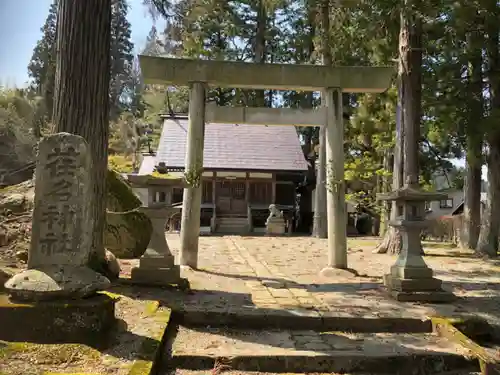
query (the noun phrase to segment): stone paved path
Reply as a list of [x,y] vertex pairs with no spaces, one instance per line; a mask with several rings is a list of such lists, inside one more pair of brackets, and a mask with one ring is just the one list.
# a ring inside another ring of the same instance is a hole
[[[280,356],[293,355],[301,355],[313,357],[319,355],[362,355],[370,357],[427,353],[466,354],[466,350],[460,346],[432,334],[360,333],[276,330],[253,330],[222,329],[214,327],[200,328],[192,328],[180,327],[172,349],[172,356],[188,355],[193,356],[219,356],[223,352],[225,356],[260,355]],[[191,345],[196,341],[196,346]]]
[[[349,239],[348,265],[359,273],[358,277],[346,272],[333,278],[323,278],[318,273],[326,263],[326,240],[307,237],[275,237],[205,236],[200,238],[199,270],[183,269],[183,276],[190,280],[193,293],[187,296],[182,293],[162,291],[160,296],[171,305],[179,305],[192,309],[216,311],[237,311],[243,308],[255,307],[278,310],[295,310],[317,315],[347,317],[399,317],[424,318],[434,315],[451,315],[461,313],[471,313],[485,318],[492,323],[500,324],[500,262],[472,258],[469,254],[453,249],[426,249],[426,261],[435,271],[437,277],[445,281],[445,287],[453,290],[461,299],[453,304],[437,305],[424,305],[398,302],[388,298],[382,285],[382,275],[387,272],[395,260],[395,256],[371,254],[378,240],[374,238]],[[180,243],[178,234],[168,234],[167,239],[173,253],[177,254]]]

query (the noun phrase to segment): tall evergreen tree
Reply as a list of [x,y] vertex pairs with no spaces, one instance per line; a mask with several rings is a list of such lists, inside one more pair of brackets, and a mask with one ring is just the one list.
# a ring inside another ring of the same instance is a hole
[[89,261],[95,270],[106,273],[105,250],[103,244],[103,236],[106,219],[106,181],[109,135],[109,112],[108,107],[110,70],[111,0],[88,0],[82,1],[60,0],[58,12],[61,16],[58,26],[58,35],[57,42],[58,48],[55,90],[54,118],[58,132],[66,132],[82,136],[88,143],[92,162],[91,175],[92,196],[90,209],[92,241],[92,256]]
[[43,35],[35,47],[33,53],[31,60],[28,66],[28,73],[31,80],[31,90],[37,95],[42,96],[45,100],[45,105],[48,117],[52,118],[55,72],[56,68],[55,63],[56,55],[56,28],[57,16],[58,0],[54,0],[50,7],[48,16],[41,30]]
[[116,120],[124,109],[128,109],[128,104],[133,91],[131,91],[133,83],[131,81],[134,57],[133,52],[134,45],[131,41],[131,26],[127,19],[128,7],[127,0],[112,0],[112,7],[111,44],[111,61],[110,102],[110,120]]
[[[110,48],[111,56],[110,72],[111,76],[110,87],[110,120],[116,120],[122,111],[128,109],[134,85],[132,81],[133,57],[133,44],[131,40],[131,26],[127,19],[128,5],[127,0],[112,0],[112,17],[111,44]],[[32,91],[44,98],[48,116],[52,116],[56,62],[56,27],[58,7],[57,5],[60,0],[55,0],[50,8],[48,17],[42,29],[43,36],[38,42],[34,50],[33,55],[28,67]]]
[[162,50],[157,29],[155,25],[153,25],[150,30],[148,35],[146,39],[146,44],[142,52],[145,55],[157,56],[161,55],[163,51]]

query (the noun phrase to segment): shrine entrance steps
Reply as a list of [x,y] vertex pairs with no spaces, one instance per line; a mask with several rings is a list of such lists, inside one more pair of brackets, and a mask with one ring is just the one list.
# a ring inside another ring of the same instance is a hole
[[248,218],[240,216],[228,216],[226,217],[218,217],[216,220],[216,225],[215,232],[222,234],[232,234],[236,235],[241,234],[248,234],[249,232]]
[[226,313],[203,313],[192,311],[173,311],[172,321],[167,334],[159,374],[179,374],[192,375],[228,373],[228,375],[290,373],[369,374],[429,375],[434,374],[461,375],[480,374],[479,362],[464,346],[445,337],[433,327],[432,322],[413,319],[382,318],[377,319],[301,316],[266,314],[233,315]]

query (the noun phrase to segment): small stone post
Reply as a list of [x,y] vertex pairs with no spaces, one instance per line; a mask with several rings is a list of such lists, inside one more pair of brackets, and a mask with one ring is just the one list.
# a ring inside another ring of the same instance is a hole
[[205,118],[205,87],[203,83],[199,82],[193,82],[190,87],[188,128],[185,167],[185,174],[188,187],[184,188],[181,223],[181,233],[180,264],[194,268],[196,268],[198,263],[198,249],[200,229],[200,217],[202,193],[201,182],[201,177],[203,169],[203,161]]
[[43,138],[39,143],[36,171],[34,206],[30,249],[27,270],[12,277],[5,285],[6,290],[15,298],[34,301],[66,298],[70,299],[87,297],[110,286],[110,280],[87,267],[91,249],[90,200],[90,174],[91,162],[87,144],[82,137],[66,133],[60,133]]
[[402,206],[402,215],[388,224],[399,229],[402,237],[402,250],[396,262],[391,268],[390,274],[384,275],[384,282],[392,297],[403,302],[425,302],[429,303],[448,302],[453,301],[455,297],[452,293],[441,289],[442,281],[433,277],[433,271],[426,264],[421,254],[421,231],[429,224],[425,219],[424,201],[445,200],[447,195],[443,194],[422,191],[417,184],[411,184],[412,177],[408,175],[408,180],[404,187],[390,193],[377,195],[379,200],[395,201],[397,206]]
[[165,228],[171,209],[164,207],[157,206],[155,207],[141,207],[140,211],[146,214],[151,220],[153,229],[148,247],[139,262],[139,267],[132,268],[131,277],[133,283],[149,285],[164,285],[179,284],[180,280],[180,267],[174,264],[174,257],[171,253],[165,237]]
[[347,216],[345,200],[344,157],[344,137],[343,116],[342,91],[337,88],[329,88],[325,90],[325,96],[327,112],[325,121],[326,125],[326,137],[327,177],[326,181],[327,195],[328,239],[328,264],[326,268],[322,270],[322,274],[326,276],[337,273],[332,269],[347,269],[347,240],[346,236]]

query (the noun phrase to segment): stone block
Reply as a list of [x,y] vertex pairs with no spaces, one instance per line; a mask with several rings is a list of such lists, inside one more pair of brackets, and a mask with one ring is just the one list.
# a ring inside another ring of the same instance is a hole
[[176,285],[181,282],[180,271],[180,266],[174,265],[170,268],[150,268],[136,267],[132,269],[131,274],[131,279],[134,284],[139,284],[153,286],[161,286]]
[[387,273],[384,277],[384,284],[388,289],[393,290],[405,292],[422,291],[441,291],[442,282],[441,280],[434,278],[408,279],[404,279],[392,277]]
[[433,272],[431,268],[427,267],[416,267],[400,266],[396,264],[391,267],[391,275],[393,278],[410,279],[428,279],[433,277]]
[[174,256],[165,254],[166,255],[154,256],[155,255],[141,257],[139,262],[140,268],[149,269],[168,268],[172,268],[174,265]]
[[384,275],[384,282],[391,296],[395,299],[401,302],[439,303],[446,303],[454,301],[456,298],[454,294],[443,290],[440,286],[441,282],[442,281],[434,278],[424,279],[403,279],[393,278],[390,274]]
[[102,346],[106,341],[109,332],[116,322],[115,315],[115,300],[109,296],[100,294],[87,299],[75,300],[52,301],[24,304],[20,304],[9,301],[0,300],[0,319],[1,323],[0,340],[20,342],[45,343],[79,343],[94,346]]
[[403,302],[408,302],[431,303],[450,303],[456,300],[456,296],[452,293],[444,290],[438,291],[430,291],[408,292],[404,292],[393,290],[389,292],[393,298],[398,301]]
[[276,235],[280,235],[285,234],[285,223],[283,219],[281,218],[273,218],[269,220],[266,226],[266,232],[267,234]]

